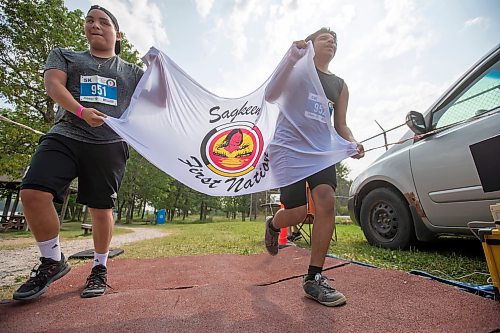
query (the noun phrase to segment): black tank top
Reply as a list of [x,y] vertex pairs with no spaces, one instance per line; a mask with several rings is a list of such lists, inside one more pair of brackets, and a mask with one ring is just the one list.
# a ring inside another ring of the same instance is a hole
[[330,115],[332,115],[337,101],[339,97],[342,90],[344,84],[344,80],[334,74],[328,74],[316,69],[321,83],[325,93],[329,101],[329,107]]

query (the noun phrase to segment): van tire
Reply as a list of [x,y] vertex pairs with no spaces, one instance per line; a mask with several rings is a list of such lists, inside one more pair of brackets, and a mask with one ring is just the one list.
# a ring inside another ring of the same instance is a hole
[[362,201],[360,212],[360,224],[366,238],[370,244],[390,249],[406,249],[415,243],[415,235],[413,223],[407,202],[399,195],[388,188],[378,188],[369,192]]

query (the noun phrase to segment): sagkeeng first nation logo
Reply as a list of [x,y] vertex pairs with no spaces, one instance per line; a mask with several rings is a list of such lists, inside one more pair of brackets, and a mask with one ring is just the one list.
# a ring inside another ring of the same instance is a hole
[[254,169],[260,158],[263,148],[263,140],[261,132],[255,124],[248,122],[236,122],[222,125],[213,129],[206,135],[201,144],[200,151],[202,159],[206,166],[215,173],[222,176],[231,177],[236,177],[244,175]]

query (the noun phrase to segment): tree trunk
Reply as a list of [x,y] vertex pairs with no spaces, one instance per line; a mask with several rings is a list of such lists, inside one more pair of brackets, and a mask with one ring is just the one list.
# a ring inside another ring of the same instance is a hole
[[121,201],[121,205],[120,202],[120,200],[118,200],[118,204],[117,221],[115,222],[121,223],[123,211],[124,206],[126,201],[124,200]]
[[47,104],[47,108],[45,113],[39,110],[42,114],[46,123],[51,124],[54,122],[55,115],[54,108],[54,104],[55,104],[51,98],[47,98],[46,100]]
[[132,224],[133,220],[134,213],[135,209],[135,195],[132,195],[129,199],[128,208],[129,206],[129,213],[127,217],[127,224]]
[[63,221],[66,214],[67,209],[69,201],[70,195],[70,189],[68,188],[66,192],[65,198],[62,206],[61,211],[59,218],[60,224],[61,225]]
[[126,224],[131,224],[133,220],[134,204],[134,196],[132,196],[129,200],[127,206],[127,211]]
[[138,204],[137,207],[138,211],[137,214],[138,216],[142,214],[143,204],[144,201],[141,199]]
[[74,207],[70,205],[68,206],[67,215],[69,215],[69,219],[70,221],[74,221],[75,214],[74,213]]
[[83,221],[82,223],[86,223],[87,218],[88,214],[88,208],[85,204],[84,208]]
[[5,204],[2,215],[2,222],[6,222],[7,221],[6,217],[9,211],[10,206],[12,197],[12,193],[10,191],[7,195],[5,202]]
[[18,205],[20,197],[20,191],[19,189],[16,195],[16,198],[14,202],[13,206],[11,210],[11,216],[16,215],[16,212]]
[[257,220],[258,204],[258,198],[256,197],[255,196],[254,201],[253,205],[254,203],[253,216],[253,220],[255,221]]
[[82,216],[82,212],[83,208],[81,210],[79,206],[76,206],[75,209],[78,209],[78,214],[77,221],[81,221]]
[[144,220],[145,210],[146,206],[146,202],[144,199],[142,209],[142,213],[141,220]]
[[127,205],[125,209],[126,209],[126,213],[125,224],[129,224],[131,219],[130,218],[130,213],[131,209],[130,204],[131,203],[127,202]]

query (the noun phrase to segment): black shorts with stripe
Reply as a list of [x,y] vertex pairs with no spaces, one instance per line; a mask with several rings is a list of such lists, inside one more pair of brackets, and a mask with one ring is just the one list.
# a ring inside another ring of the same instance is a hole
[[127,143],[123,142],[104,144],[93,144],[79,141],[57,134],[47,134],[40,139],[40,143],[22,180],[21,189],[33,189],[51,193],[54,198],[54,202],[62,203],[70,184],[74,179],[78,177],[78,189],[77,202],[86,205],[91,208],[106,209],[113,208],[125,170],[126,162],[129,156]]

